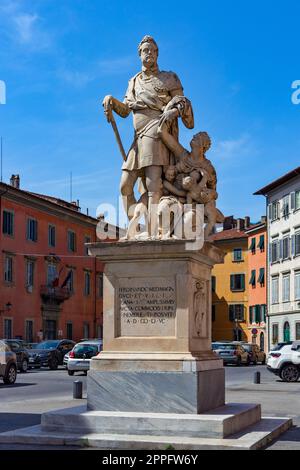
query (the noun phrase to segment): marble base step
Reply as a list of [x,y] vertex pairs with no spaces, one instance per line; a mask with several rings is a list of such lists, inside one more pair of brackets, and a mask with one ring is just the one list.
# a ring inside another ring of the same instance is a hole
[[241,431],[247,427],[260,421],[261,417],[261,406],[254,404],[229,404],[204,414],[179,414],[128,412],[96,411],[87,411],[86,407],[81,407],[49,412],[42,415],[41,427],[42,431],[49,432],[84,433],[84,434],[93,433],[134,435],[191,437],[196,438],[203,437],[208,438],[224,438]]
[[169,448],[177,450],[254,450],[266,447],[271,442],[292,426],[292,420],[283,418],[262,418],[259,422],[249,427],[245,430],[226,439],[186,437],[178,436],[161,436],[114,434],[97,433],[79,434],[60,432],[43,431],[41,426],[35,426],[16,430],[0,434],[0,443],[15,444],[27,444],[30,448],[30,444],[36,448],[37,445],[58,446],[71,446],[88,447],[107,450],[165,450]]

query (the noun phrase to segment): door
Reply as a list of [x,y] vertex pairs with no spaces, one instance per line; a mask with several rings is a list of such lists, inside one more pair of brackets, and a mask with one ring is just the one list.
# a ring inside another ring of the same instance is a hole
[[260,347],[261,351],[264,351],[265,347],[265,339],[264,334],[265,333],[261,332],[260,337]]
[[57,322],[54,320],[45,320],[44,327],[44,339],[47,340],[53,340],[57,339]]
[[290,327],[289,322],[285,322],[284,327],[284,332],[283,330],[284,336],[284,342],[289,342],[290,340]]

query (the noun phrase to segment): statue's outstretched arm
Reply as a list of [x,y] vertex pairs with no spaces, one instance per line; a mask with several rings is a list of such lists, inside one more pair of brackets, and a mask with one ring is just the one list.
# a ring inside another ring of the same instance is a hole
[[[167,127],[164,121],[162,120],[158,128],[157,133],[163,142],[169,149],[174,155],[176,159],[177,159],[181,158],[183,154],[187,152],[185,148],[173,137],[173,135],[168,132]],[[177,112],[176,108],[175,110],[171,110]]]

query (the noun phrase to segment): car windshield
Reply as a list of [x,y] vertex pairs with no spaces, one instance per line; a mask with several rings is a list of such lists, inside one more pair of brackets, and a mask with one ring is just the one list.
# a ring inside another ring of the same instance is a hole
[[33,349],[56,349],[59,343],[59,341],[46,341],[44,342],[35,344],[33,347]]

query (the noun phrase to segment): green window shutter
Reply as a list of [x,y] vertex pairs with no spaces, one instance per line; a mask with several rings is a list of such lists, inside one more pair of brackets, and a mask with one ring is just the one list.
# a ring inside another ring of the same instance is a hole
[[264,268],[260,268],[260,272],[258,280],[258,284],[259,282],[262,286],[265,282],[265,270]]
[[235,287],[235,279],[234,275],[230,275],[230,289],[233,291]]
[[241,290],[245,290],[245,274],[242,274],[241,277]]
[[250,306],[249,309],[249,321],[251,325],[253,322],[253,306]]
[[260,323],[261,319],[260,310],[260,305],[256,305],[255,308],[255,323]]
[[253,252],[255,251],[256,247],[256,238],[252,238],[251,240],[251,244],[249,250]]
[[229,305],[229,321],[233,322],[235,318],[234,305]]
[[256,270],[252,270],[251,273],[251,275],[249,283],[250,285],[255,286],[256,282]]
[[262,251],[263,251],[265,246],[264,247],[265,243],[265,239],[264,235],[261,235],[259,241],[258,248]]

